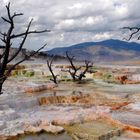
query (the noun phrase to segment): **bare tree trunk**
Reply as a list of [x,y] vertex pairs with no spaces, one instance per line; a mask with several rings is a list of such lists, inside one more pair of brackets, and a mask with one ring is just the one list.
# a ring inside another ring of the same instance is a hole
[[55,75],[52,68],[52,65],[55,58],[55,57],[54,55],[50,61],[48,59],[47,61],[47,65],[52,76],[52,78],[50,80],[54,82],[56,84],[58,84],[57,79],[58,75]]
[[2,89],[4,82],[6,79],[6,77],[2,77],[0,80],[0,95],[3,94]]
[[3,95],[2,90],[3,83],[0,83],[0,96],[2,93]]

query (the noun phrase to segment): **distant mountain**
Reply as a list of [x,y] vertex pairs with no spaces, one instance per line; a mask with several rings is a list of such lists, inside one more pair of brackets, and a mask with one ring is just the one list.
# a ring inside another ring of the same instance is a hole
[[109,39],[111,40],[107,40],[99,42],[86,42],[74,45],[67,47],[55,48],[49,51],[48,51],[44,53],[48,53],[50,55],[54,55],[65,56],[66,51],[67,51],[71,54],[75,56],[77,60],[85,60],[85,59],[94,61],[95,62],[106,62],[111,61],[109,62],[116,61],[133,60],[138,60],[140,57],[140,44],[132,42],[128,42],[117,40]]

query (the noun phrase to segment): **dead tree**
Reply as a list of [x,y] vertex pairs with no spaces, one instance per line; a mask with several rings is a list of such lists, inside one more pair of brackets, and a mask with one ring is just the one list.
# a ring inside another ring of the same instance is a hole
[[93,63],[92,63],[89,61],[85,60],[85,67],[84,71],[81,72],[78,77],[78,81],[79,81],[83,80],[81,79],[84,78],[86,73],[88,72],[89,68],[92,68],[93,67]]
[[138,27],[125,27],[121,28],[129,31],[130,31],[130,34],[128,38],[124,38],[125,40],[130,41],[133,37],[137,39],[135,40],[140,40],[140,28]]
[[55,74],[52,68],[52,65],[55,58],[55,56],[54,56],[50,59],[52,60],[47,60],[47,65],[52,76],[52,78],[50,80],[54,82],[56,84],[58,84],[57,79],[58,75],[55,75]]
[[74,62],[75,56],[69,56],[68,52],[66,52],[66,56],[69,62],[70,62],[70,66],[69,70],[66,71],[69,72],[69,73],[71,76],[73,80],[73,81],[77,81],[77,74],[78,70],[82,69],[81,68],[81,67],[82,66],[78,67],[75,66],[73,60]]
[[63,70],[61,71],[68,72],[70,74],[74,82],[75,81],[80,81],[84,78],[86,73],[88,72],[89,68],[91,68],[93,65],[94,64],[89,61],[85,60],[85,67],[84,65],[85,69],[83,70],[82,71],[82,66],[75,66],[74,62],[75,58],[74,56],[71,56],[67,53],[69,52],[66,52],[66,56],[69,62],[70,62],[70,66],[68,70]]
[[[28,59],[36,54],[42,49],[46,46],[46,44],[44,45],[36,51],[32,52],[32,53],[21,60],[20,60],[14,64],[8,69],[7,65],[15,59],[22,49],[27,38],[29,34],[35,34],[49,32],[49,30],[45,30],[37,31],[36,30],[30,31],[30,29],[33,19],[29,22],[25,31],[25,32],[20,33],[16,33],[15,28],[15,18],[16,18],[23,15],[22,13],[17,13],[11,14],[10,8],[10,4],[9,2],[7,6],[6,4],[7,17],[2,17],[2,19],[6,24],[7,22],[8,26],[7,31],[3,32],[0,32],[0,37],[1,43],[0,47],[3,48],[3,52],[0,56],[0,94],[2,94],[2,88],[3,84],[10,74],[12,70],[14,70],[17,65]],[[12,56],[8,55],[10,54],[10,50],[13,46],[13,42],[17,41],[21,41],[20,40],[22,41],[20,42],[16,52]]]

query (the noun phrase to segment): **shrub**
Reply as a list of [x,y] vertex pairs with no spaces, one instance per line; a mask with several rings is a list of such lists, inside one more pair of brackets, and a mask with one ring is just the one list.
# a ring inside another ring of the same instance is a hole
[[113,80],[113,77],[111,73],[105,73],[103,76],[103,80],[107,82],[109,82]]
[[32,71],[28,71],[24,74],[26,77],[30,77],[34,76],[34,72]]

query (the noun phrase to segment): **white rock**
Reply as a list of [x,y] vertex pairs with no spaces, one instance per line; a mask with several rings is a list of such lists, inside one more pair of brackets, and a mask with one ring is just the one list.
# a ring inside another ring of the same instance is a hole
[[36,127],[29,125],[30,126],[26,127],[24,131],[26,132],[24,133],[36,133],[41,131],[42,129],[40,127]]
[[64,132],[64,128],[60,126],[50,125],[46,126],[40,126],[42,130],[47,131],[45,132],[56,134]]
[[137,103],[132,103],[127,106],[126,108],[131,109],[136,111],[140,111],[140,102],[135,102]]

